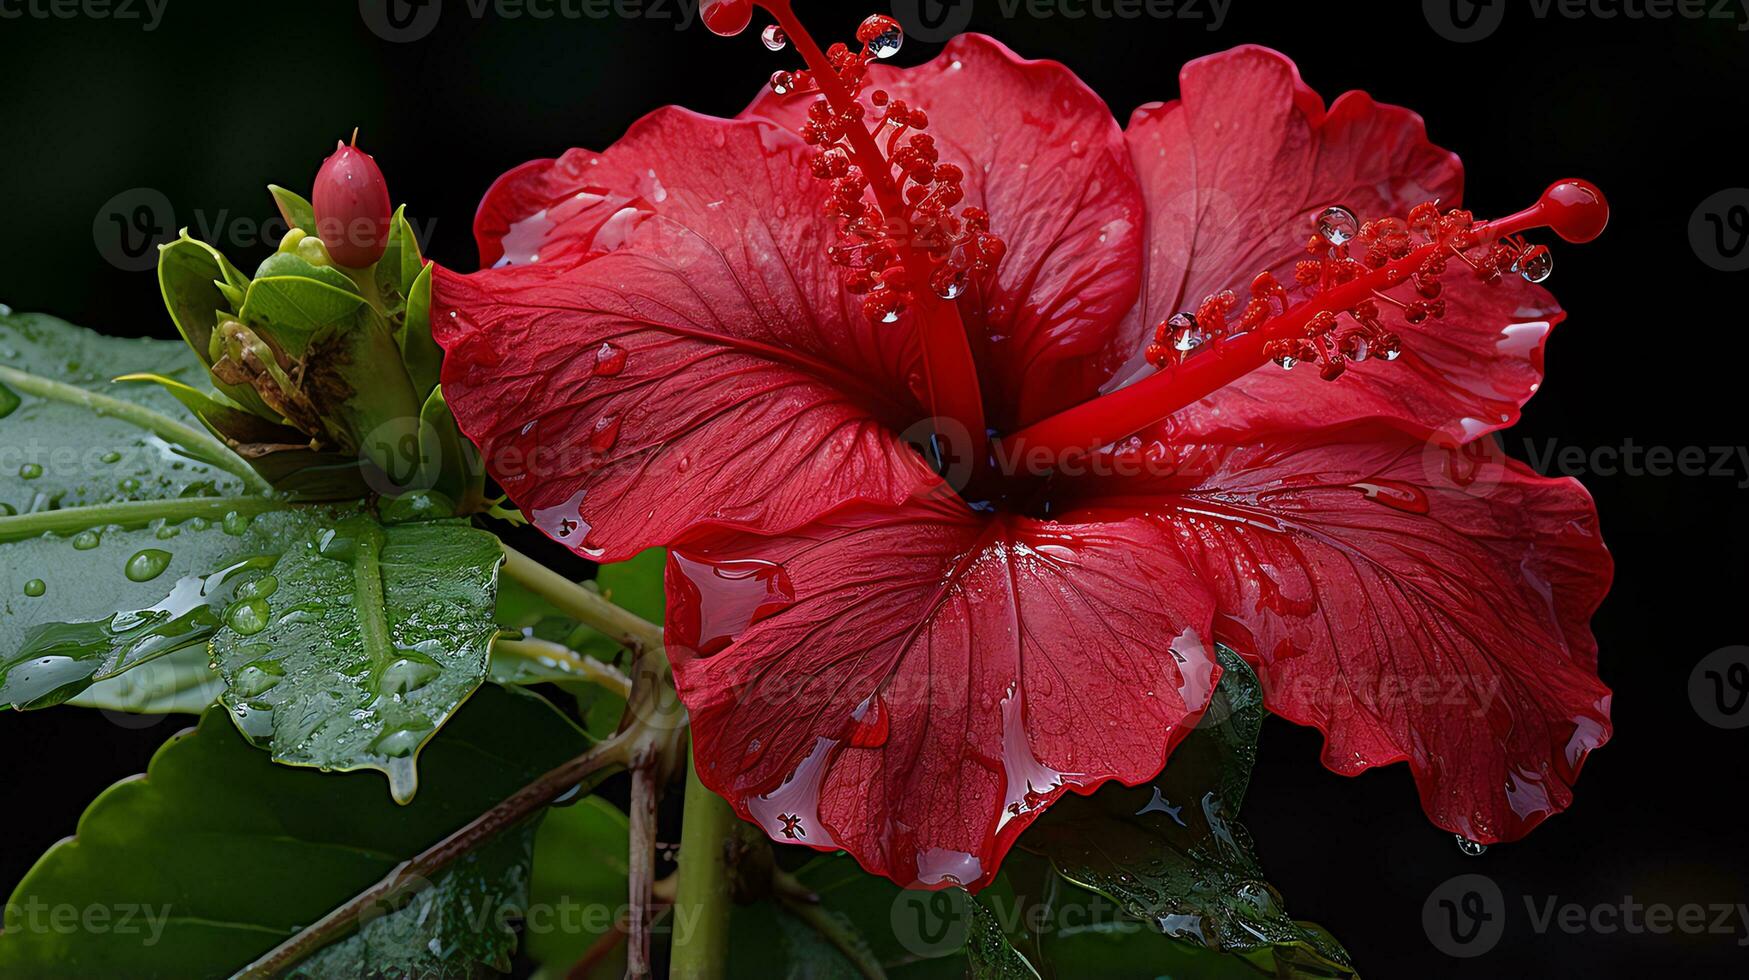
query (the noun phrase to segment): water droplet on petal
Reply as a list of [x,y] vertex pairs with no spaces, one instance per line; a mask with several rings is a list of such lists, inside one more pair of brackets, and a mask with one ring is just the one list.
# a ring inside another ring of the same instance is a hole
[[234,510],[224,515],[221,523],[224,533],[233,536],[241,536],[247,531],[253,519],[251,515],[245,515]]
[[1333,205],[1323,209],[1316,218],[1317,233],[1333,246],[1343,245],[1354,238],[1359,229],[1359,222],[1351,210],[1339,205]]
[[93,530],[86,530],[75,536],[72,541],[73,547],[78,550],[90,550],[99,546],[101,539],[99,533]]
[[588,440],[591,449],[598,453],[604,453],[611,449],[616,441],[620,428],[620,423],[617,416],[602,416],[596,420]]
[[746,799],[748,813],[773,839],[803,843],[819,848],[831,848],[837,844],[818,818],[819,797],[836,741],[818,736],[809,753],[776,789],[763,795]]
[[1284,354],[1275,357],[1274,362],[1280,367],[1285,370],[1291,370],[1298,363],[1298,359],[1291,355]]
[[173,556],[168,552],[157,549],[145,549],[134,554],[126,563],[124,573],[129,580],[136,582],[147,582],[157,577],[165,571]]
[[670,581],[675,591],[669,619],[675,629],[675,641],[696,650],[701,657],[720,652],[750,626],[794,604],[796,593],[787,573],[776,563],[754,559],[718,561],[688,556],[678,551],[669,551]]
[[788,39],[781,27],[776,24],[770,24],[765,27],[761,34],[761,41],[766,48],[771,51],[779,51],[786,47]]
[[33,579],[25,583],[23,591],[26,596],[34,598],[43,596],[46,592],[46,583],[40,579]]
[[25,463],[20,466],[18,474],[22,479],[29,480],[40,478],[43,474],[43,469],[41,465],[36,463]]
[[792,91],[796,86],[795,76],[791,71],[779,70],[770,75],[769,85],[774,94],[785,95]]
[[1349,485],[1354,489],[1360,490],[1366,498],[1396,510],[1414,514],[1425,514],[1429,512],[1429,500],[1425,491],[1414,485],[1395,480],[1381,478]]
[[852,725],[850,735],[850,745],[859,748],[875,748],[884,745],[889,738],[890,724],[886,703],[880,693],[876,692],[856,707],[851,714]]
[[610,342],[603,342],[596,352],[596,361],[592,373],[597,376],[616,376],[622,372],[627,362],[628,353],[625,349]]

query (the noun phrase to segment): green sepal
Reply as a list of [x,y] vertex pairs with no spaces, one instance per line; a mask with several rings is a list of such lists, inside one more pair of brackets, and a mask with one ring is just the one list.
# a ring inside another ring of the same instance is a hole
[[281,215],[289,227],[313,233],[316,227],[312,204],[296,193],[280,186],[270,184],[267,189],[274,199]]

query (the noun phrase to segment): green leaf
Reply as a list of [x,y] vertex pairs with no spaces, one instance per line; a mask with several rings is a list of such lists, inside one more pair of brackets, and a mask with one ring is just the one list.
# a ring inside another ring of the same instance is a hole
[[974,980],[1038,980],[1040,974],[1010,942],[994,912],[980,901],[973,899],[966,903],[970,914],[967,926],[966,950],[969,966],[968,976]]
[[[359,774],[323,774],[277,766],[246,744],[220,710],[207,711],[196,730],[175,737],[156,754],[145,777],[122,781],[99,796],[81,818],[76,836],[58,844],[39,860],[7,901],[0,944],[0,976],[78,976],[226,977],[383,878],[389,871],[581,750],[585,740],[568,721],[538,698],[494,687],[482,690],[425,751],[426,790],[414,804],[399,808],[384,798],[375,779]],[[477,955],[484,941],[494,961],[509,948],[510,937],[494,926],[503,908],[521,903],[489,854],[432,880],[442,895],[477,895],[482,905],[458,918],[448,897],[442,914],[422,919],[424,946],[457,957]],[[66,929],[66,910],[94,927]],[[463,973],[466,964],[445,959],[445,969]],[[487,910],[479,935],[457,933],[472,930]],[[443,878],[464,877],[447,888]]]
[[399,908],[378,908],[365,915],[358,933],[317,953],[287,973],[288,977],[317,979],[361,977],[407,978],[468,977],[482,974],[481,966],[508,973],[517,943],[513,922],[527,912],[534,825],[510,828],[492,841],[461,858]]
[[1236,820],[1254,759],[1264,711],[1261,690],[1253,672],[1235,653],[1223,647],[1218,651],[1224,674],[1204,720],[1173,754],[1164,773],[1152,784],[1133,789],[1113,784],[1088,797],[1065,795],[1021,837],[1020,847],[1049,858],[1065,878],[1113,898],[1130,915],[1179,940],[1250,958],[1261,970],[1316,976],[1342,976],[1353,972],[1344,951],[1322,929],[1292,920],[1283,907],[1281,897],[1264,879],[1246,830]]
[[204,385],[205,369],[183,343],[109,338],[42,315],[0,313],[0,407],[0,465],[0,539],[12,536],[10,516],[115,502],[234,494],[266,487],[247,465],[204,430],[172,395],[149,386],[112,384],[110,378],[132,371],[145,371],[193,386]]
[[[86,517],[110,509],[96,508],[45,515],[85,518],[68,533],[45,534],[0,545],[0,704],[21,708],[54,705],[102,681],[184,648],[203,646],[220,627],[227,603],[272,564],[288,542],[299,539],[313,515],[259,498],[223,499],[199,498],[163,502],[160,507],[179,518],[163,517],[144,524]],[[206,506],[205,516],[191,513],[192,505]]]
[[[629,820],[623,812],[599,797],[583,797],[573,805],[550,808],[535,840],[533,883],[524,929],[525,953],[542,967],[541,976],[563,978],[593,945],[614,930],[614,922],[624,913],[628,892]],[[623,943],[588,976],[622,976],[625,968]]]
[[316,228],[312,204],[297,193],[276,185],[268,185],[268,190],[274,199],[282,217],[290,227],[310,233]]
[[401,803],[411,799],[417,787],[416,759],[421,747],[485,678],[490,644],[498,629],[492,618],[502,549],[495,536],[457,521],[382,526],[369,517],[356,516],[314,527],[232,603],[212,644],[213,657],[228,686],[223,699],[243,731],[269,749],[277,762],[339,770],[376,769],[388,775],[392,796]]
[[405,365],[417,391],[429,393],[435,389],[439,381],[443,354],[432,336],[430,317],[432,266],[428,265],[414,279],[407,294],[404,316],[397,338]]
[[[179,332],[204,368],[210,368],[212,341],[222,311],[235,311],[249,282],[217,249],[189,237],[185,229],[178,240],[161,247],[158,264],[160,288],[168,311]],[[255,391],[246,385],[227,385],[214,380],[214,384],[237,404],[254,413],[269,416],[273,414]],[[151,364],[119,364],[122,369],[151,370]]]
[[199,714],[214,703],[223,689],[223,680],[208,664],[208,652],[204,646],[193,646],[153,659],[122,674],[97,683],[76,695],[69,703],[83,707],[145,715],[158,715],[176,713]]

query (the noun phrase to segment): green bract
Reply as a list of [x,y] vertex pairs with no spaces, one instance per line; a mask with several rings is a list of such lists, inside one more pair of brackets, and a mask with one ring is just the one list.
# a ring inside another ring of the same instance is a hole
[[206,368],[213,392],[152,372],[130,373],[129,380],[156,382],[182,401],[203,425],[280,489],[310,500],[351,499],[373,492],[394,496],[413,489],[437,489],[451,498],[460,514],[482,509],[483,472],[443,403],[438,386],[441,353],[430,335],[430,270],[403,209],[396,212],[384,257],[372,268],[348,271],[332,264],[314,230],[309,202],[282,187],[271,191],[292,228],[274,253],[246,277],[217,250],[184,234],[161,249],[158,272],[166,307],[182,336]]

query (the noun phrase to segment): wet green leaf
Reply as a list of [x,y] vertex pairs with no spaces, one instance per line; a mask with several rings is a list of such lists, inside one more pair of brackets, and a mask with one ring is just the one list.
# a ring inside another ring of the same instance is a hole
[[399,906],[374,909],[364,915],[358,932],[310,957],[286,975],[297,980],[337,980],[341,978],[461,978],[493,975],[484,968],[507,973],[518,942],[513,923],[527,912],[534,825],[514,827],[479,849],[464,856]]
[[1113,784],[1088,797],[1069,795],[1060,800],[1021,837],[1020,847],[1049,858],[1066,879],[1112,897],[1130,915],[1168,936],[1213,950],[1244,956],[1265,972],[1309,976],[1342,976],[1352,973],[1345,952],[1322,929],[1295,921],[1284,909],[1281,897],[1264,879],[1246,830],[1236,821],[1252,765],[1264,711],[1261,690],[1253,671],[1233,652],[1222,647],[1219,654],[1224,674],[1204,720],[1174,753],[1157,781],[1134,789]]
[[370,517],[358,516],[311,527],[263,576],[235,594],[212,645],[213,657],[228,686],[223,700],[245,733],[271,750],[275,761],[337,770],[376,769],[387,773],[394,798],[411,800],[417,784],[415,762],[421,747],[485,678],[490,643],[498,629],[492,618],[502,550],[495,536],[457,521],[382,526]]
[[41,314],[0,314],[0,408],[0,495],[0,540],[16,535],[8,516],[116,502],[239,494],[258,479],[243,463],[200,427],[175,396],[154,386],[112,383],[111,378],[133,371],[147,372],[203,389],[207,372],[185,345],[174,342],[109,338]]
[[[218,629],[230,601],[271,566],[284,548],[307,530],[312,515],[255,498],[201,500],[165,502],[166,516],[143,525],[90,519],[87,526],[0,544],[0,704],[16,707],[41,707],[61,702],[92,685],[184,648],[203,646]],[[76,518],[106,510],[91,508],[65,513]],[[191,504],[210,505],[199,514],[191,514]]]
[[968,975],[973,980],[1038,980],[1039,974],[1025,956],[1015,949],[994,912],[979,900],[971,899],[966,904],[969,914],[965,949],[969,966]]
[[[158,265],[160,289],[172,321],[204,369],[212,366],[213,335],[220,319],[238,308],[250,281],[217,249],[189,237],[185,229],[178,240],[161,248]],[[212,381],[231,400],[253,413],[269,416],[274,414],[248,385],[230,385]],[[153,367],[144,363],[123,363],[118,370],[151,371]],[[185,377],[184,381],[196,385],[195,378]]]
[[[92,976],[226,977],[381,879],[392,869],[584,748],[584,738],[566,719],[539,698],[491,686],[479,692],[423,754],[427,786],[417,802],[400,808],[384,798],[378,780],[363,774],[323,774],[277,766],[245,743],[220,709],[207,711],[197,729],[172,739],[156,755],[145,778],[125,780],[98,796],[81,819],[77,835],[53,847],[20,883],[4,908],[5,933],[0,936],[0,976]],[[505,859],[515,851],[514,841],[434,878],[436,915],[400,917],[377,928],[444,954],[443,970],[464,971],[470,956],[502,957],[512,939],[494,924],[526,902]],[[68,929],[65,908],[82,922],[100,921],[95,927]]]
[[83,707],[145,715],[159,715],[175,713],[199,714],[214,703],[223,689],[223,681],[208,663],[208,654],[205,646],[191,646],[149,661],[119,675],[97,683],[79,693],[69,703]]

